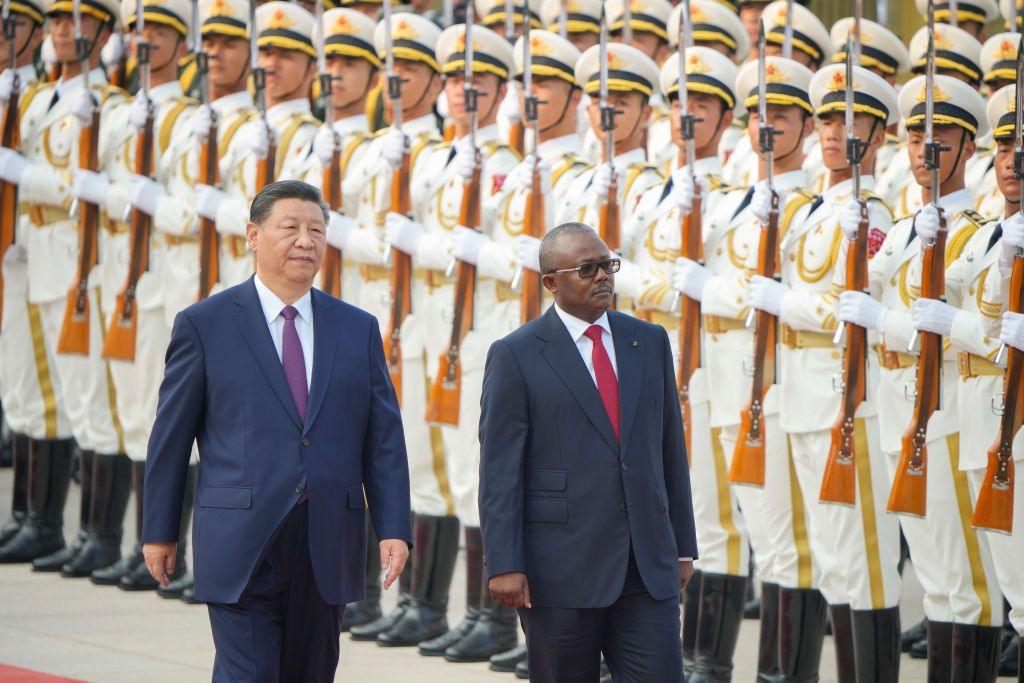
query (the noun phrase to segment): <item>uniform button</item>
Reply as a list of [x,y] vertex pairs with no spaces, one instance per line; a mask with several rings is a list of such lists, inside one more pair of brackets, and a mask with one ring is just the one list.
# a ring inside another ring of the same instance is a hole
[[308,446],[310,445],[310,441],[308,437],[304,437],[302,440],[302,445],[304,446]]
[[625,503],[621,503],[623,504],[620,504],[620,511],[626,513],[624,512],[628,512],[628,507]]
[[300,495],[304,487],[302,483],[300,483],[296,485],[295,490],[296,493]]
[[630,466],[629,462],[622,462],[621,465],[621,469],[624,471],[628,470]]

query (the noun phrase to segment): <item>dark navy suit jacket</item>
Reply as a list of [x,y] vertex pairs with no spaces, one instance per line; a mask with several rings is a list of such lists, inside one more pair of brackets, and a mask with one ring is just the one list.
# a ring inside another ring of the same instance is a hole
[[488,576],[511,572],[526,572],[534,607],[594,608],[610,606],[622,592],[630,549],[649,595],[659,600],[679,595],[679,557],[698,557],[681,416],[668,337],[663,328],[609,310],[619,382],[621,443],[616,439],[606,411],[577,346],[552,306],[545,314],[491,345],[484,375],[480,429],[481,454],[479,502]]
[[187,467],[194,438],[198,440],[200,459],[193,535],[195,589],[198,600],[220,603],[237,602],[273,534],[304,493],[308,494],[309,552],[319,592],[327,603],[341,605],[363,597],[366,550],[366,505],[378,537],[412,540],[408,469],[400,412],[386,367],[379,327],[374,316],[313,289],[314,358],[306,421],[301,425],[252,278],[179,313],[173,326],[155,424],[149,441],[145,484],[143,542],[176,541]]

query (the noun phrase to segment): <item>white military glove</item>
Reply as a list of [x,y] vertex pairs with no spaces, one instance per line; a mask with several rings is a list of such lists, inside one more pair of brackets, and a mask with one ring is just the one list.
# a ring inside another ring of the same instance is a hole
[[1003,314],[1001,322],[1000,339],[1002,343],[1020,350],[1024,351],[1024,314],[1016,313],[1007,311]]
[[1003,232],[1000,241],[1000,248],[999,265],[1002,270],[1007,271],[1011,269],[1018,250],[1024,247],[1024,219],[1019,212],[1015,212],[1011,217],[1003,221],[1002,228]]
[[131,200],[131,204],[147,215],[152,216],[155,214],[158,201],[164,196],[165,190],[161,184],[147,177],[135,174],[132,179]]
[[194,135],[199,139],[204,140],[209,136],[213,121],[213,111],[209,104],[203,104],[197,107],[192,117],[191,124]]
[[385,221],[385,239],[393,248],[415,257],[419,249],[420,243],[425,233],[425,229],[421,224],[395,212],[388,212]]
[[477,266],[479,254],[481,250],[488,240],[488,238],[478,231],[462,226],[457,226],[453,235],[453,254],[456,259],[469,263]]
[[467,183],[471,181],[477,164],[477,157],[478,153],[468,137],[464,137],[455,143],[456,149],[456,154],[452,163],[456,173]]
[[269,135],[267,127],[261,119],[258,119],[253,121],[245,127],[242,139],[245,145],[256,157],[261,158],[266,157],[269,149]]
[[747,291],[752,307],[758,310],[766,312],[776,316],[780,316],[785,298],[792,293],[792,289],[773,279],[759,275],[754,275],[749,283]]
[[313,140],[313,151],[323,164],[330,164],[332,160],[334,153],[340,144],[340,137],[331,126],[325,124],[320,126]]
[[839,208],[839,224],[840,228],[847,240],[854,241],[857,237],[861,219],[861,205],[859,201],[848,200]]
[[517,237],[516,246],[516,251],[518,263],[524,268],[536,272],[540,272],[539,258],[540,240],[528,235],[521,235]]
[[27,263],[27,251],[20,244],[11,244],[3,255],[2,262],[8,264],[22,264]]
[[146,122],[150,115],[150,113],[154,106],[151,100],[147,98],[140,93],[133,100],[131,105],[129,118],[131,126],[137,130],[142,130],[145,126]]
[[863,292],[855,291],[845,291],[840,294],[837,306],[837,317],[839,321],[852,323],[861,327],[879,332],[883,332],[888,310],[882,303]]
[[77,89],[71,97],[69,108],[71,113],[79,122],[81,126],[87,126],[91,124],[93,110],[97,106],[91,94],[83,89]]
[[933,204],[929,203],[923,206],[919,211],[914,221],[914,228],[919,239],[923,243],[928,243],[935,239],[938,232],[940,222],[938,212]]
[[115,68],[119,63],[123,53],[124,48],[121,34],[113,31],[110,36],[101,49],[100,54],[101,63],[109,69]]
[[713,275],[708,269],[692,260],[687,258],[677,258],[673,265],[672,282],[672,288],[684,294],[689,298],[698,301],[702,300],[704,288]]
[[448,118],[450,111],[446,95],[446,93],[442,90],[435,102],[435,106],[438,116],[443,120]]
[[591,189],[600,199],[604,199],[608,194],[614,172],[614,168],[609,164],[605,163],[601,163],[596,166],[594,174],[592,178]]
[[384,159],[391,168],[396,169],[401,167],[406,149],[406,138],[403,132],[396,128],[392,127],[383,137],[381,143],[381,154]]
[[518,96],[509,87],[509,93],[502,101],[499,106],[498,116],[507,119],[510,124],[515,124],[520,122],[522,118],[520,112]]
[[[541,192],[545,195],[551,191],[552,168],[551,164],[541,156],[537,162],[535,161],[536,157],[532,154],[527,154],[513,172],[516,174],[515,182],[517,186],[529,189],[532,183],[532,176],[535,163],[537,164],[539,168],[541,179]],[[513,187],[506,181],[506,189]]]
[[30,163],[23,155],[16,151],[4,147],[0,147],[0,178],[7,182],[15,185],[19,184]]
[[[752,213],[760,224],[768,224],[772,198],[772,193],[766,182],[760,180],[755,186],[754,192],[749,206]],[[784,202],[784,197],[782,191],[776,190],[776,192],[779,196],[779,207],[781,208]]]
[[201,184],[194,185],[194,199],[197,213],[204,218],[216,221],[217,209],[226,196],[224,192],[217,188],[209,185]]
[[53,42],[52,36],[48,35],[43,41],[40,48],[40,58],[44,65],[49,69],[56,65],[58,62],[57,54]]
[[[692,210],[696,189],[693,182],[695,177],[690,174],[688,167],[684,166],[672,172],[673,187],[671,193],[671,198],[676,207],[684,214],[689,214]],[[702,195],[706,196],[709,186],[706,178],[697,175],[697,181]]]
[[98,173],[83,169],[75,168],[72,187],[72,194],[81,201],[85,201],[98,206],[103,206],[106,200],[106,195],[109,189],[109,180],[105,173]]
[[14,71],[6,67],[0,75],[0,103],[5,104],[10,100],[14,86]]
[[356,229],[356,221],[333,210],[329,212],[329,220],[326,231],[326,241],[328,245],[337,249],[344,249],[352,230]]
[[918,331],[929,332],[943,336],[948,336],[952,329],[954,319],[959,309],[944,302],[933,299],[916,299],[911,306],[911,318],[914,326]]

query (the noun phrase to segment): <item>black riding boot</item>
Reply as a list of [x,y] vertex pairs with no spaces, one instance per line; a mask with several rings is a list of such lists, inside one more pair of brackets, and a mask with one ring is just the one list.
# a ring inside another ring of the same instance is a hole
[[94,571],[110,566],[120,560],[124,517],[131,491],[131,462],[125,454],[102,454],[96,453],[93,464],[91,517],[89,537],[77,555],[61,568],[61,574],[66,577],[87,577]]
[[27,515],[24,523],[12,539],[0,548],[0,563],[23,563],[54,553],[65,546],[63,531],[63,513],[71,477],[73,440],[31,440],[30,444]]
[[858,683],[897,683],[899,675],[900,653],[900,618],[898,606],[886,609],[872,610],[853,610],[851,614],[857,679]]
[[761,582],[761,593],[757,679],[758,683],[777,683],[780,679],[781,674],[779,666],[779,598],[780,588],[778,584]]
[[952,660],[953,624],[949,622],[939,622],[928,620],[927,625],[927,646],[926,650],[927,660],[927,683],[949,683],[951,678]]
[[161,598],[176,599],[180,598],[184,590],[194,584],[194,578],[188,567],[186,557],[188,546],[188,533],[191,525],[198,473],[198,465],[190,465],[188,469],[179,524],[179,531],[176,554],[176,565],[169,584],[167,588],[159,587],[157,591]]
[[704,572],[702,580],[693,673],[688,679],[691,683],[727,683],[732,680],[733,659],[746,602],[748,577]]
[[[342,621],[342,631],[346,632],[357,626],[368,624],[380,618],[382,614],[380,605],[381,589],[379,558],[379,543],[372,525],[369,514],[366,518],[367,547],[364,586],[365,594],[364,599],[347,604]],[[405,571],[409,571],[408,566]]]
[[854,638],[850,604],[837,604],[828,606],[836,655],[837,683],[852,683],[857,680],[856,663],[854,651]]
[[378,644],[387,647],[411,646],[439,636],[449,630],[446,615],[450,588],[459,542],[459,519],[453,516],[435,516],[418,515],[413,519],[414,552],[416,556],[413,571],[411,603],[394,625],[376,637]]
[[693,672],[700,606],[700,597],[702,578],[702,573],[698,568],[693,573],[683,590],[681,596],[683,607],[681,629],[682,653],[684,672],[688,678]]
[[[353,640],[360,641],[375,641],[378,635],[390,629],[402,616],[411,604],[412,574],[415,567],[414,563],[415,549],[408,559],[405,569],[399,578],[399,595],[396,607],[387,614],[381,616],[365,624],[357,626],[353,625],[350,630],[350,635]],[[375,573],[379,570],[375,569]]]
[[29,438],[21,434],[13,434],[11,448],[12,452],[13,484],[11,510],[11,516],[0,529],[0,547],[14,537],[24,522],[27,515],[28,497],[29,451]]
[[962,624],[954,624],[953,631],[952,660],[952,683],[993,683],[997,679],[1002,627],[990,627]]
[[814,683],[818,681],[820,661],[827,618],[827,604],[820,592],[815,589],[780,588],[779,650],[780,680],[784,683]]
[[427,656],[444,656],[447,650],[469,634],[480,615],[481,593],[483,581],[483,568],[482,535],[479,527],[464,527],[466,567],[466,614],[462,621],[456,626],[437,638],[421,642],[418,647],[420,654]]
[[142,553],[142,541],[145,469],[145,461],[138,462],[132,461],[132,473],[133,491],[136,497],[136,551],[131,554],[140,560],[127,569],[117,583],[118,587],[127,591],[144,591],[155,590],[160,586],[151,575],[145,563]]
[[137,569],[140,565],[145,569],[141,545],[141,540],[143,513],[143,490],[145,467],[145,462],[128,461],[131,479],[131,487],[135,497],[134,508],[136,524],[136,543],[130,554],[122,556],[120,560],[100,569],[93,571],[90,575],[90,580],[96,585],[118,585],[123,577]]
[[60,571],[63,566],[77,555],[88,540],[91,530],[91,514],[93,478],[93,464],[95,455],[93,451],[79,449],[79,468],[80,494],[79,528],[74,539],[70,544],[59,550],[46,556],[38,558],[32,562],[32,571],[47,572],[53,572]]

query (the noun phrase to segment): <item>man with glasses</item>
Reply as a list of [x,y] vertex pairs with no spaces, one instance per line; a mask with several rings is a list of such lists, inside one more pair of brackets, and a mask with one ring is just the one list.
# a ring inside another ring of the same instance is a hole
[[490,346],[484,377],[480,429],[481,456],[479,506],[490,592],[499,603],[519,609],[526,633],[531,681],[598,680],[602,650],[615,680],[682,680],[679,593],[690,577],[697,551],[687,463],[670,341],[664,329],[610,309],[619,262],[590,226],[568,222],[552,230],[541,242],[539,260],[544,284],[555,301],[546,313]]

